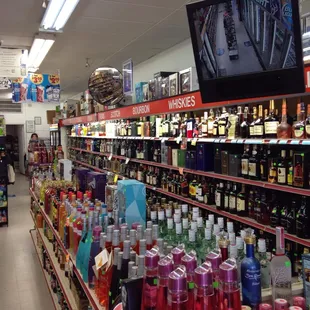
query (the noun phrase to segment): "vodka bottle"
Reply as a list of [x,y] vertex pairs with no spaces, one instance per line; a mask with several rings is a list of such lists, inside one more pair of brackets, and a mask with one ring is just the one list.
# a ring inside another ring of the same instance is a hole
[[292,277],[291,268],[291,262],[289,258],[285,254],[284,229],[283,227],[276,227],[276,255],[272,258],[270,267],[271,271],[271,280],[272,288],[273,304],[275,307],[275,300],[279,298],[285,298],[291,305],[291,299],[292,295],[291,284]]

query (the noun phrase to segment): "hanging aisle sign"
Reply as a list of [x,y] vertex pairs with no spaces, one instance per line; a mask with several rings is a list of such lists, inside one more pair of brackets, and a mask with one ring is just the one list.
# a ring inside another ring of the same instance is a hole
[[5,48],[0,48],[0,77],[10,78],[23,77],[27,77],[27,68],[28,50],[17,49]]
[[12,81],[12,99],[13,103],[22,102],[38,102],[42,103],[47,102],[52,102],[59,103],[60,99],[60,80],[59,75],[37,74],[31,73],[33,74],[29,74],[27,78],[18,78]]

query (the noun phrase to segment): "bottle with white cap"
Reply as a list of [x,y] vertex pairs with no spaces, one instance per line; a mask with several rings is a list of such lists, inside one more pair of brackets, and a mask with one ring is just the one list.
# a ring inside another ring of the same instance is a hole
[[209,222],[210,221],[213,226],[215,221],[214,218],[214,214],[209,214],[208,217]]
[[218,217],[217,221],[218,223],[218,225],[221,231],[224,230],[224,218],[222,217]]
[[202,239],[202,243],[201,250],[197,249],[196,252],[198,253],[198,257],[201,263],[205,260],[206,255],[211,252],[214,248],[214,244],[212,241],[212,233],[211,228],[205,228],[205,235],[203,241]]
[[227,221],[227,232],[229,233],[233,233],[234,231],[234,223],[230,221]]
[[267,260],[266,249],[266,240],[264,239],[259,239],[258,242],[258,251],[259,255],[258,257],[261,267],[261,284],[263,289],[271,287],[270,286],[270,263],[268,259]]

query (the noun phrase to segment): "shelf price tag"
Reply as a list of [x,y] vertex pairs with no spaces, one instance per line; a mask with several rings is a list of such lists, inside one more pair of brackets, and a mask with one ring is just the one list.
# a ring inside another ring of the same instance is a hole
[[191,144],[192,146],[196,146],[197,142],[197,140],[199,139],[196,138],[192,139]]
[[112,152],[108,158],[108,159],[110,162],[113,156]]
[[127,165],[129,163],[130,159],[131,158],[126,158],[125,164]]
[[115,174],[114,177],[114,183],[117,183],[118,179],[118,174]]

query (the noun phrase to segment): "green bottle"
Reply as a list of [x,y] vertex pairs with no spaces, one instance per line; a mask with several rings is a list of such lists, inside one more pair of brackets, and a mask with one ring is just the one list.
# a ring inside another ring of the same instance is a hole
[[175,241],[174,239],[174,235],[173,220],[172,218],[167,218],[167,233],[165,237],[164,238],[164,242],[165,240],[168,244],[169,245],[173,246]]
[[205,239],[205,234],[203,222],[203,218],[202,217],[198,217],[197,220],[197,243],[198,245],[202,245],[203,241],[204,237]]
[[162,238],[166,235],[167,231],[167,228],[165,220],[165,215],[164,210],[160,210],[159,212],[158,210],[158,220],[159,234],[160,238]]
[[175,246],[177,246],[183,243],[182,227],[182,223],[181,222],[177,222],[176,224],[175,222],[175,233],[176,231],[175,240]]
[[183,232],[182,237],[182,243],[186,246],[189,240],[188,237],[188,233],[189,225],[188,218],[182,218],[182,228]]

